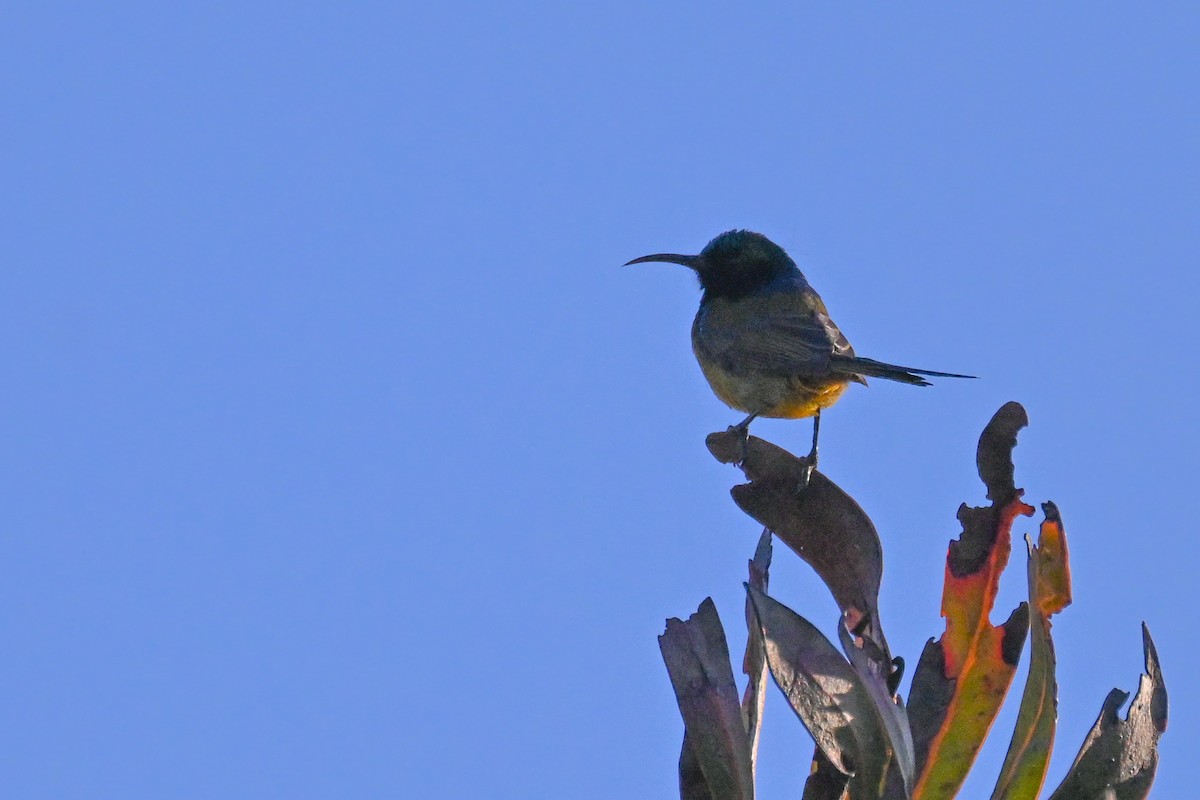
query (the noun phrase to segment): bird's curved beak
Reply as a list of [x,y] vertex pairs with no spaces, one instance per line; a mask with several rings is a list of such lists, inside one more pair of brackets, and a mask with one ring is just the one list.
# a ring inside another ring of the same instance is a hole
[[682,265],[695,270],[699,268],[700,257],[693,255],[665,254],[654,254],[633,259],[622,266],[627,266],[635,264],[653,262],[672,263]]

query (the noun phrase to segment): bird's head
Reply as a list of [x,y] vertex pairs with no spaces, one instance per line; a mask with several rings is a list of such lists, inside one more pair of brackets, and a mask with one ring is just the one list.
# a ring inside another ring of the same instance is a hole
[[680,264],[695,270],[706,297],[723,297],[734,299],[747,295],[767,285],[776,279],[797,270],[796,265],[783,249],[761,234],[745,230],[733,230],[721,234],[710,241],[698,255],[656,254],[635,259],[627,263],[663,262]]

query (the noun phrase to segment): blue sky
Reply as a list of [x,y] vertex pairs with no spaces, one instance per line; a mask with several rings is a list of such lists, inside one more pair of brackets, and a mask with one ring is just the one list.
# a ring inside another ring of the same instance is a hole
[[[1143,618],[1156,636],[1173,704],[1157,795],[1185,796],[1200,704],[1185,668],[1196,660],[1195,411],[1200,190],[1199,12],[1193,4],[1019,4],[990,9],[640,4],[564,5],[221,3],[196,6],[66,3],[0,11],[3,118],[0,302],[0,638],[6,699],[0,710],[0,789],[12,797],[672,797],[681,726],[655,640],[665,617],[687,614],[711,594],[740,648],[741,578],[759,532],[726,495],[739,474],[708,457],[703,436],[741,418],[712,397],[690,354],[688,330],[698,297],[693,278],[671,265],[618,266],[646,252],[693,251],[729,227],[758,229],[789,248],[861,355],[983,377],[921,390],[879,382],[852,390],[822,421],[822,469],[860,500],[885,538],[883,620],[893,649],[914,663],[927,636],[937,635],[942,562],[959,502],[983,502],[973,454],[979,430],[1004,400],[1021,400],[1033,421],[1017,448],[1017,484],[1061,507],[1072,548],[1077,603],[1056,619],[1062,726],[1049,781],[1060,779],[1111,686],[1136,687]],[[774,696],[767,714],[760,787],[764,797],[798,796],[811,745]],[[837,610],[805,566],[780,550],[772,593],[830,630]],[[1015,712],[1007,710],[967,792],[990,792]],[[755,432],[803,453],[808,422],[764,421]],[[1002,586],[1004,614],[1025,591],[1019,565]]]

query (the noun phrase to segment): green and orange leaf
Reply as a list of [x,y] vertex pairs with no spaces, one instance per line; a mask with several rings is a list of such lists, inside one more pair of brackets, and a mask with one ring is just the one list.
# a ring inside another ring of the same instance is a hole
[[1050,617],[1071,603],[1071,586],[1067,544],[1059,512],[1052,502],[1043,504],[1045,514],[1036,548],[1027,536],[1029,596],[1032,610],[1031,629],[1031,661],[1013,737],[991,800],[1035,800],[1044,782],[1055,737],[1057,714],[1056,658],[1051,635]]
[[987,487],[991,505],[977,508],[961,506],[958,516],[964,532],[949,545],[941,610],[947,626],[941,640],[928,642],[915,672],[908,707],[919,774],[913,792],[913,800],[948,800],[956,795],[981,747],[1012,682],[1028,627],[1028,606],[1023,603],[999,627],[990,622],[1002,573],[1011,553],[1011,528],[1016,517],[1034,513],[1014,484],[1012,458],[1017,432],[1029,423],[1022,406],[1009,402],[996,413],[982,434],[977,452],[978,471]]

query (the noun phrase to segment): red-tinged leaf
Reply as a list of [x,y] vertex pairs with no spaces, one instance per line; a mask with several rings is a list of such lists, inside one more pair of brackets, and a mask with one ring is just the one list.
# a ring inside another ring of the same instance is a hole
[[1099,716],[1062,784],[1055,791],[1048,800],[1092,800],[1097,797],[1115,800],[1142,800],[1148,795],[1158,764],[1157,742],[1167,726],[1167,695],[1156,650],[1144,623],[1142,628],[1145,659],[1145,672],[1125,720],[1118,718],[1118,711],[1128,697],[1128,693],[1115,689],[1106,698]]
[[991,800],[1035,800],[1044,782],[1054,741],[1057,716],[1057,690],[1054,647],[1052,642],[1050,616],[1062,610],[1072,601],[1067,542],[1058,510],[1053,503],[1044,503],[1045,519],[1041,525],[1038,544],[1035,548],[1027,536],[1029,601],[1032,611],[1030,665],[1014,734]]
[[[743,671],[748,677],[748,682],[742,698],[742,717],[749,741],[752,768],[756,771],[758,747],[761,733],[762,719],[765,703],[765,691],[768,672],[761,629],[756,620],[751,599],[747,597],[745,610],[748,633],[747,643],[743,661]],[[748,562],[749,574],[749,585],[766,594],[769,581],[769,570],[772,554],[772,536],[770,530],[764,528],[752,559]]]
[[994,416],[982,433],[977,452],[977,466],[993,504],[983,508],[961,507],[958,514],[964,532],[949,545],[942,608],[947,628],[940,640],[927,643],[913,678],[908,710],[913,735],[918,775],[913,793],[915,800],[947,800],[955,796],[985,739],[1011,683],[1028,628],[1028,606],[1022,603],[1002,626],[992,626],[990,619],[1001,576],[1011,551],[1011,527],[1016,516],[1033,514],[1033,509],[1021,501],[1022,491],[1014,487],[1011,455],[1018,431],[1029,423],[1024,409],[1017,403],[1007,403]]
[[773,678],[825,757],[841,774],[850,775],[849,794],[855,800],[874,800],[883,796],[887,766],[892,756],[886,733],[869,693],[859,677],[833,644],[805,619],[760,591],[746,585],[764,638],[767,661]]
[[891,656],[879,621],[878,596],[882,573],[882,549],[878,535],[868,516],[852,498],[821,473],[814,471],[804,486],[807,461],[753,435],[745,442],[737,431],[710,434],[706,440],[711,453],[723,463],[737,463],[751,483],[733,487],[730,494],[741,509],[769,530],[812,566],[831,591],[838,606],[856,634],[869,638],[890,662]]
[[750,745],[743,722],[725,634],[712,599],[708,597],[686,622],[676,619],[668,619],[665,632],[659,638],[660,648],[672,682],[685,727],[685,738],[680,760],[680,788],[682,800],[752,800],[754,792]]

